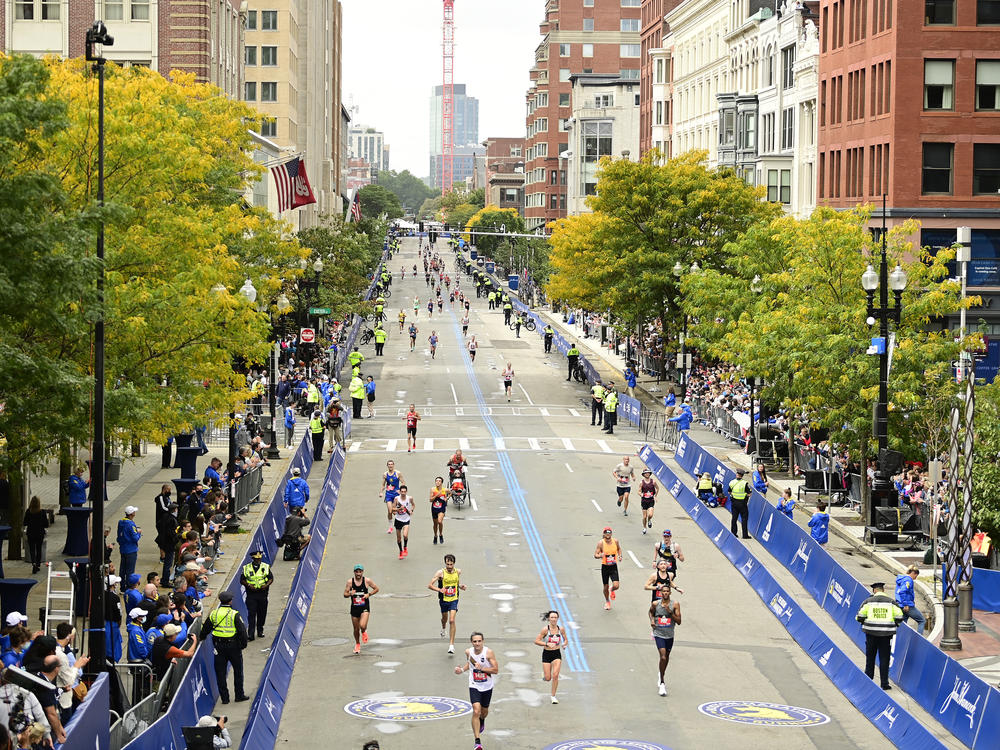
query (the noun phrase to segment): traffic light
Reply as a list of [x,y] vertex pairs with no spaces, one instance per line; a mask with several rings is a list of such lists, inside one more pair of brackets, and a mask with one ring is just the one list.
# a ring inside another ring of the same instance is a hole
[[419,232],[422,233],[426,230],[425,229],[424,222],[420,220],[419,225]]
[[444,232],[448,232],[450,231],[450,227],[449,223],[446,222],[443,228]]

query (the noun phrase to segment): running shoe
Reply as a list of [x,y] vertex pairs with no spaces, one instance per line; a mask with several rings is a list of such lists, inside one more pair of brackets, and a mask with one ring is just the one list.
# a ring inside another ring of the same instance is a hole
[[433,543],[434,545],[438,544],[438,541],[436,535],[433,539]]
[[446,630],[442,628],[440,632],[440,637],[442,637],[442,638],[446,636]]
[[604,605],[604,609],[606,610],[610,610],[611,608],[611,606],[610,602],[606,601]]
[[439,542],[440,544],[444,544],[444,540],[443,535],[439,537]]
[[404,557],[408,556],[408,549],[406,548],[403,549],[402,556]]
[[665,684],[661,682],[659,685],[659,691],[658,691],[660,696],[666,696],[667,694],[667,690]]
[[450,644],[447,651],[450,654],[454,654],[455,652],[454,645],[452,645]]
[[551,703],[554,704],[558,704],[559,702],[556,696],[551,696]]
[[643,527],[642,532],[643,535],[647,534],[647,528],[645,527]]
[[623,514],[626,518],[628,515],[627,508],[623,513]]
[[611,600],[615,600],[616,598],[616,592],[613,588],[610,592],[610,598]]
[[369,636],[368,636],[367,632],[363,632],[362,635],[362,643],[367,644],[369,640]]
[[399,560],[403,559],[405,555],[404,554],[402,551],[400,551],[398,557]]
[[355,644],[353,651],[354,655],[359,655],[361,651],[361,647],[360,644]]
[[648,523],[648,528],[652,528],[653,523],[651,519]]
[[484,750],[483,746],[480,742],[476,742],[475,747],[474,745],[474,750]]
[[621,498],[620,497],[617,501],[617,506],[620,507],[622,506],[622,502],[623,502]]

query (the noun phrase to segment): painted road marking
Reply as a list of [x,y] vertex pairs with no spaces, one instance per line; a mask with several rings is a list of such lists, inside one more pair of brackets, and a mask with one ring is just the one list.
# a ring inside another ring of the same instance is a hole
[[729,721],[760,726],[783,727],[797,727],[821,725],[830,722],[830,717],[815,710],[780,704],[751,701],[715,701],[701,705],[697,708],[702,714]]
[[473,510],[473,511],[478,512],[478,507],[474,499],[470,494],[470,503]]
[[571,408],[569,410],[571,416],[575,417],[579,417],[580,415],[579,411],[575,409]]
[[599,513],[603,513],[602,509],[595,499],[591,499],[591,501],[594,506]]
[[575,450],[572,441],[568,438],[561,438],[565,450],[571,451]]
[[449,384],[452,391],[454,400],[456,405],[460,404],[454,384],[450,383]]
[[464,438],[459,438],[459,448],[465,451],[469,450],[469,443],[468,439]]
[[534,405],[534,403],[530,397],[530,396],[524,387],[519,382],[517,386],[521,389],[525,396],[528,401],[529,404]]
[[348,450],[350,452],[356,452],[360,450],[362,441],[357,441],[359,442],[352,443],[352,444]]
[[423,450],[430,451],[434,449],[434,442],[433,438],[424,438],[424,445]]
[[500,437],[494,437],[494,445],[497,451],[501,451],[505,450],[505,446],[504,439]]
[[631,550],[628,550],[628,554],[636,566],[641,569],[643,566],[635,555]]
[[455,412],[456,416],[464,416],[464,409],[460,407],[456,407]]
[[540,415],[544,417],[548,417],[549,413],[548,409],[544,408],[540,408],[539,411],[540,411]]
[[611,453],[613,452],[609,445],[608,445],[606,441],[598,439],[596,442],[598,446],[602,449],[603,452],[607,453]]
[[459,717],[472,713],[472,705],[465,701],[446,697],[428,696],[401,696],[387,699],[365,699],[351,702],[344,707],[345,712],[358,718],[388,721],[423,721]]
[[529,438],[528,441],[529,445],[529,449],[536,451],[540,450],[539,441],[535,438]]
[[386,451],[391,453],[396,451],[397,447],[397,440],[393,439],[387,441]]
[[567,470],[571,473],[573,473],[573,470],[571,466],[567,463],[563,464],[566,466]]

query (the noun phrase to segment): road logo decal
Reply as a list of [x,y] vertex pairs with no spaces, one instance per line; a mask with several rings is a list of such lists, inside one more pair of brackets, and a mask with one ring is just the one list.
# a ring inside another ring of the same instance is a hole
[[671,750],[665,746],[648,742],[632,740],[600,739],[582,739],[565,741],[546,746],[543,750]]
[[829,722],[830,718],[824,714],[810,709],[773,703],[750,701],[716,701],[699,705],[699,712],[715,718],[751,725],[780,727],[784,726],[795,727],[815,726]]
[[398,721],[403,722],[435,720],[459,717],[470,714],[472,710],[471,704],[466,701],[447,697],[429,696],[402,696],[397,698],[376,700],[364,699],[351,702],[345,706],[344,711],[355,717],[385,721]]

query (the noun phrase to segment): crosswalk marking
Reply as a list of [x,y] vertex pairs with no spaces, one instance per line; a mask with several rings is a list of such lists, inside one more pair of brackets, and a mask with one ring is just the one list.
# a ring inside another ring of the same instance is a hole
[[501,451],[505,450],[505,444],[503,438],[498,437],[494,439],[494,445],[497,451]]
[[396,451],[397,443],[398,441],[394,439],[387,440],[386,451],[391,453]]
[[459,446],[461,450],[465,451],[469,450],[469,443],[468,439],[464,438],[459,438]]
[[424,441],[423,450],[428,451],[434,450],[434,439],[430,438],[425,438]]
[[541,449],[538,440],[534,438],[528,438],[529,448],[536,451]]
[[549,412],[548,409],[544,408],[539,408],[539,410],[540,416],[547,417],[549,416]]
[[612,450],[605,440],[596,440],[597,444],[604,452],[609,453],[613,452]]
[[580,416],[580,412],[576,409],[570,408],[569,411],[572,417],[578,417]]
[[[629,440],[610,438],[606,441],[593,438],[578,438],[572,439],[555,437],[505,436],[496,438],[484,436],[468,438],[439,437],[431,438],[421,438],[420,446],[422,451],[451,453],[460,448],[464,453],[477,454],[494,454],[498,451],[515,452],[529,452],[542,454],[574,452],[604,455],[611,453],[630,454],[635,452],[636,444]],[[356,438],[352,442],[348,452],[385,453],[391,454],[401,449],[404,443],[403,439],[374,438],[362,439]]]
[[347,452],[357,452],[361,450],[361,446],[363,441],[357,441],[353,442]]
[[561,439],[565,450],[569,451],[573,451],[574,447],[572,441],[568,438],[564,438]]

